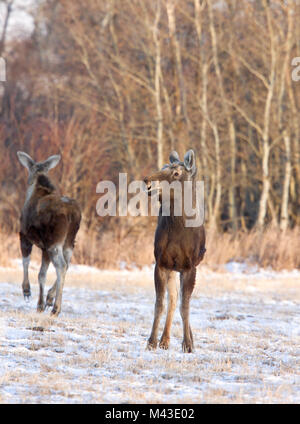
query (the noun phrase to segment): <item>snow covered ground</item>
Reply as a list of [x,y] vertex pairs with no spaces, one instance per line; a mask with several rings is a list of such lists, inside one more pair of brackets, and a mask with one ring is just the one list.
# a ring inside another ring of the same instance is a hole
[[[185,355],[181,351],[182,329],[180,315],[177,307],[172,330],[170,351],[159,350],[152,352],[145,350],[153,319],[154,293],[152,269],[137,270],[101,271],[89,267],[72,265],[68,273],[63,298],[62,313],[57,319],[51,318],[48,311],[41,314],[35,312],[38,292],[37,277],[38,265],[33,263],[30,269],[32,298],[28,304],[24,301],[21,291],[22,274],[18,260],[13,268],[0,268],[1,293],[0,306],[0,403],[232,403],[300,403],[300,271],[278,272],[247,267],[243,264],[229,263],[219,273],[199,266],[196,286],[191,303],[191,321],[195,342],[195,353]],[[53,268],[49,273],[48,289],[55,278]]]

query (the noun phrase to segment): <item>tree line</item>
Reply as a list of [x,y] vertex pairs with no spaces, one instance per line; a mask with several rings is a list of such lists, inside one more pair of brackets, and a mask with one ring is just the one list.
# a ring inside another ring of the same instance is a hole
[[[24,150],[37,160],[61,152],[64,163],[54,176],[66,193],[78,199],[82,207],[85,228],[90,231],[108,231],[112,219],[96,216],[96,184],[103,179],[117,182],[119,172],[128,172],[128,179],[140,179],[165,163],[171,150],[177,150],[180,156],[191,147],[196,153],[199,179],[204,180],[206,197],[206,223],[210,229],[235,233],[255,228],[262,229],[267,225],[284,230],[300,225],[300,83],[292,79],[292,59],[300,55],[300,3],[290,0],[152,0],[90,0],[83,2],[68,0],[38,1],[31,10],[34,28],[30,37],[10,40],[5,36],[8,22],[15,6],[13,0],[1,0],[5,15],[0,36],[0,55],[6,59],[8,80],[0,86],[0,148],[2,164],[0,170],[0,227],[15,232],[23,199],[19,196],[24,190],[25,176],[16,160],[16,150]],[[123,234],[137,226],[130,218],[120,218],[114,221],[114,228]],[[144,229],[147,221],[141,220],[140,224]]]

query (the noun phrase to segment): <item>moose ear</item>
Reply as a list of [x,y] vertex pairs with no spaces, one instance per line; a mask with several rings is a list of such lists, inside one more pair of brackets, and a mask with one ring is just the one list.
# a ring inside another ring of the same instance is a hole
[[18,151],[17,154],[19,160],[22,165],[28,169],[29,172],[33,166],[35,163],[35,162],[29,155],[24,152]]
[[176,151],[172,151],[170,154],[169,159],[171,164],[174,163],[180,162],[180,159],[178,153]]
[[187,151],[184,157],[184,165],[187,170],[192,172],[192,176],[194,174],[196,170],[195,159],[195,155],[193,150],[192,149],[188,151]]
[[51,169],[55,167],[59,162],[61,158],[61,155],[55,155],[51,156],[43,162],[42,163],[43,167],[45,172],[47,172]]

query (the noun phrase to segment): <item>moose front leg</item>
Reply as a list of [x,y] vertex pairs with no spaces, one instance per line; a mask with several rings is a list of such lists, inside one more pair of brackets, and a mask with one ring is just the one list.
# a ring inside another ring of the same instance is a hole
[[29,280],[28,271],[30,261],[30,257],[32,249],[32,244],[21,232],[20,235],[20,244],[22,256],[23,270],[23,281],[22,286],[24,298],[25,300],[29,300],[31,293]]
[[180,292],[181,298],[180,311],[182,319],[183,327],[183,337],[182,348],[183,352],[187,352],[189,353],[193,352],[194,347],[193,342],[193,338],[192,331],[190,326],[189,317],[190,303],[190,299],[195,285],[196,269],[197,268],[193,268],[180,274]]
[[167,285],[168,297],[168,306],[167,313],[164,330],[159,344],[159,347],[163,349],[169,349],[170,337],[171,327],[176,306],[178,294],[177,295],[176,276],[175,272],[170,272]]
[[154,314],[154,319],[151,334],[148,340],[147,348],[150,350],[156,349],[157,343],[158,330],[160,319],[164,309],[164,300],[169,273],[169,271],[165,269],[160,267],[156,264],[154,274],[156,297],[155,307]]

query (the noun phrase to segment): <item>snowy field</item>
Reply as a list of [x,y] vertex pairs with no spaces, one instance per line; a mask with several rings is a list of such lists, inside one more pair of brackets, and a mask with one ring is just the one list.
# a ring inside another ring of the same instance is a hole
[[[0,306],[0,403],[238,403],[300,403],[300,271],[276,272],[248,268],[244,264],[230,263],[217,273],[199,266],[196,286],[191,303],[191,323],[194,333],[195,353],[185,355],[181,351],[182,328],[178,307],[175,314],[169,351],[158,350],[151,353],[145,349],[152,325],[154,302],[153,270],[149,269],[141,270],[100,271],[84,266],[71,266],[66,281],[63,298],[62,312],[58,318],[51,318],[48,311],[41,314],[35,312],[38,293],[37,276],[38,266],[34,263],[30,269],[32,296],[30,303],[24,301],[21,291],[22,275],[19,260],[13,268],[0,268],[1,293]],[[53,268],[49,273],[48,290],[55,277]]]

